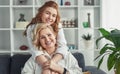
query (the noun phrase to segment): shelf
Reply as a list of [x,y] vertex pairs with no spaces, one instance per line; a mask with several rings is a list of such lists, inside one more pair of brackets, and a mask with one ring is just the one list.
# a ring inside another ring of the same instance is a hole
[[0,8],[3,8],[10,7],[10,5],[0,5]]
[[30,51],[28,50],[16,50],[12,52],[15,53],[20,53],[18,54],[23,53],[30,53]]
[[13,41],[14,45],[14,49],[19,49],[20,46],[24,45],[29,46],[28,43],[27,39],[23,34],[24,31],[22,30],[14,30],[13,33],[13,39],[14,37]]
[[7,7],[0,7],[0,28],[10,28],[10,9]]
[[10,5],[9,2],[10,4],[10,0],[0,0],[0,5]]
[[[68,5],[65,6],[64,4],[63,6],[59,6],[59,8],[78,8],[78,5],[74,5],[66,6]],[[35,5],[36,8],[38,8],[42,5]]]
[[61,6],[58,7],[62,8],[78,8],[78,5],[74,5],[66,6],[68,5],[65,5]]
[[[94,0],[94,5],[84,5],[84,0],[69,0],[71,3],[72,4],[68,6],[63,3],[63,5],[60,5],[60,0],[55,0],[58,2],[59,6],[60,15],[61,19],[61,23],[66,25],[63,26],[64,33],[67,43],[68,47],[70,52],[74,53],[75,52],[80,52],[84,54],[86,62],[85,63],[86,65],[90,65],[97,64],[97,62],[93,60],[99,53],[100,49],[96,49],[95,41],[99,36],[100,38],[100,34],[98,30],[102,25],[101,16],[102,11],[101,10],[102,7],[101,2],[102,4],[101,0]],[[19,0],[0,0],[0,54],[8,54],[12,55],[17,54],[28,54],[30,53],[30,49],[23,51],[19,49],[20,47],[20,46],[24,45],[29,46],[27,39],[23,34],[25,28],[16,28],[16,24],[20,18],[20,14],[24,14],[24,20],[25,18],[26,22],[30,22],[33,17],[35,16],[38,11],[38,8],[42,6],[42,1],[46,1],[44,0],[23,0],[28,2],[21,4],[20,5]],[[85,47],[83,39],[80,37],[84,34],[86,34],[88,33],[92,34],[94,44],[86,50]],[[91,25],[88,29],[83,26],[83,22],[87,22],[88,20],[88,13],[90,13],[90,21]],[[75,24],[73,25],[67,25],[71,23],[71,21]],[[35,2],[38,1],[40,2]]]
[[17,31],[21,30],[19,31],[23,30],[24,32],[25,28],[14,28],[11,30],[19,30]]
[[10,28],[0,28],[0,30],[8,30],[9,32]]
[[20,14],[23,14],[24,15],[24,19],[29,22],[33,16],[33,8],[31,7],[25,8],[27,7],[20,8],[19,6],[18,8],[16,7],[14,8],[13,9],[13,14],[12,12],[13,16],[12,15],[13,20],[12,23],[13,21],[13,27],[15,27],[16,23],[16,21],[17,23],[20,18]]
[[62,28],[65,30],[78,30],[78,28]]
[[0,30],[0,49],[2,49],[6,51],[6,50],[9,51],[7,50],[8,48],[10,52],[11,47],[10,42],[11,38],[10,35],[10,31],[8,30]]
[[86,8],[84,9],[89,8],[100,8],[100,6],[99,5],[95,5],[91,6],[85,5],[87,6],[83,6],[80,8]]
[[[101,4],[100,0],[93,0],[95,1],[94,5],[84,5],[84,0],[69,0],[71,3],[72,4],[68,6],[63,3],[62,7],[60,4],[60,0],[55,0],[58,2],[59,6],[60,15],[61,19],[61,23],[64,24],[63,27],[64,33],[68,46],[72,46],[74,47],[72,51],[72,49],[70,49],[70,52],[83,52],[87,50],[84,50],[83,45],[84,42],[83,41],[81,38],[82,34],[84,34],[89,33],[93,35],[94,41],[100,36],[100,32],[99,34],[98,30],[101,26]],[[18,48],[23,45],[29,46],[27,39],[23,34],[25,28],[16,28],[16,24],[20,18],[20,14],[23,14],[26,21],[26,22],[30,22],[33,17],[35,16],[38,11],[38,9],[42,4],[43,3],[39,3],[46,0],[24,0],[27,1],[25,4],[21,4],[20,5],[19,0],[0,0],[0,53],[8,53],[12,55],[17,54],[26,54],[30,52],[28,51],[22,51]],[[90,13],[90,17],[91,27],[89,28],[84,28],[83,26],[83,22],[87,22],[88,20],[88,13]],[[97,50],[90,50],[90,52],[96,52],[97,54]],[[94,48],[89,48],[92,49],[96,49],[95,45],[94,43]],[[71,24],[71,20],[72,21],[74,25],[70,25]],[[39,1],[40,2],[38,3],[35,1]],[[66,24],[68,24],[69,21],[69,25]],[[64,22],[65,20],[65,24]]]
[[19,0],[11,0],[13,1],[13,5],[33,5],[33,0],[21,0],[24,2],[20,3]]
[[33,8],[33,5],[14,5],[11,7],[16,8]]
[[4,53],[2,54],[7,53],[11,53],[11,50],[9,49],[0,49],[0,53]]

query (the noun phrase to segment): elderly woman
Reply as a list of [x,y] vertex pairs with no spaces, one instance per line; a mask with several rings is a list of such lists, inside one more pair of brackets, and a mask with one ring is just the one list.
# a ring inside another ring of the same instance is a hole
[[[22,74],[44,74],[46,73],[42,73],[42,70],[46,69],[46,70],[48,69],[49,71],[50,72],[45,74],[83,74],[81,69],[78,65],[78,62],[77,61],[69,51],[66,56],[67,57],[61,60],[57,63],[55,63],[51,61],[49,61],[45,62],[42,66],[39,66],[38,63],[36,63],[35,59],[34,61],[32,57],[26,62],[24,67],[22,71]],[[33,40],[33,44],[37,49],[41,51],[41,49],[42,47],[42,51],[45,53],[43,54],[46,58],[50,59],[54,56],[57,46],[56,38],[57,34],[58,33],[55,33],[53,29],[50,25],[44,23],[41,23],[37,24],[37,25],[34,30]]]

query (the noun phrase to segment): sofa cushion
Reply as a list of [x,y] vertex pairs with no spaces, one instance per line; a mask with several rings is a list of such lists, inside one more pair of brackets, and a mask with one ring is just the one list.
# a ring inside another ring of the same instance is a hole
[[85,72],[85,62],[83,54],[81,53],[75,52],[77,53],[72,53],[75,58],[77,59],[79,67],[81,67],[83,72]]
[[0,55],[0,74],[9,74],[10,70],[10,55]]
[[25,63],[30,57],[32,55],[28,54],[29,55],[21,54],[15,54],[17,55],[13,55],[11,59],[11,73],[9,74],[21,74],[21,71]]

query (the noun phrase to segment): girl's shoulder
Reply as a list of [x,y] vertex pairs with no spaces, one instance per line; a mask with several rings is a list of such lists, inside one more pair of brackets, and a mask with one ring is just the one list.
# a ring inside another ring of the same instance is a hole
[[34,24],[28,26],[28,30],[33,30],[34,29],[36,25]]
[[59,29],[63,28],[61,23],[59,23],[58,26]]

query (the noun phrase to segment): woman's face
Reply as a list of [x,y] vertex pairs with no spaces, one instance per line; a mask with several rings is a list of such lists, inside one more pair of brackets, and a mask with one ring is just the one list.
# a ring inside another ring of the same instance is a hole
[[48,49],[49,51],[50,48],[54,48],[56,43],[56,39],[54,33],[48,28],[46,28],[40,31],[40,43],[43,48],[47,50]]
[[53,24],[56,20],[57,14],[57,13],[56,9],[55,9],[51,7],[48,7],[43,11],[42,16],[41,18],[43,23]]

